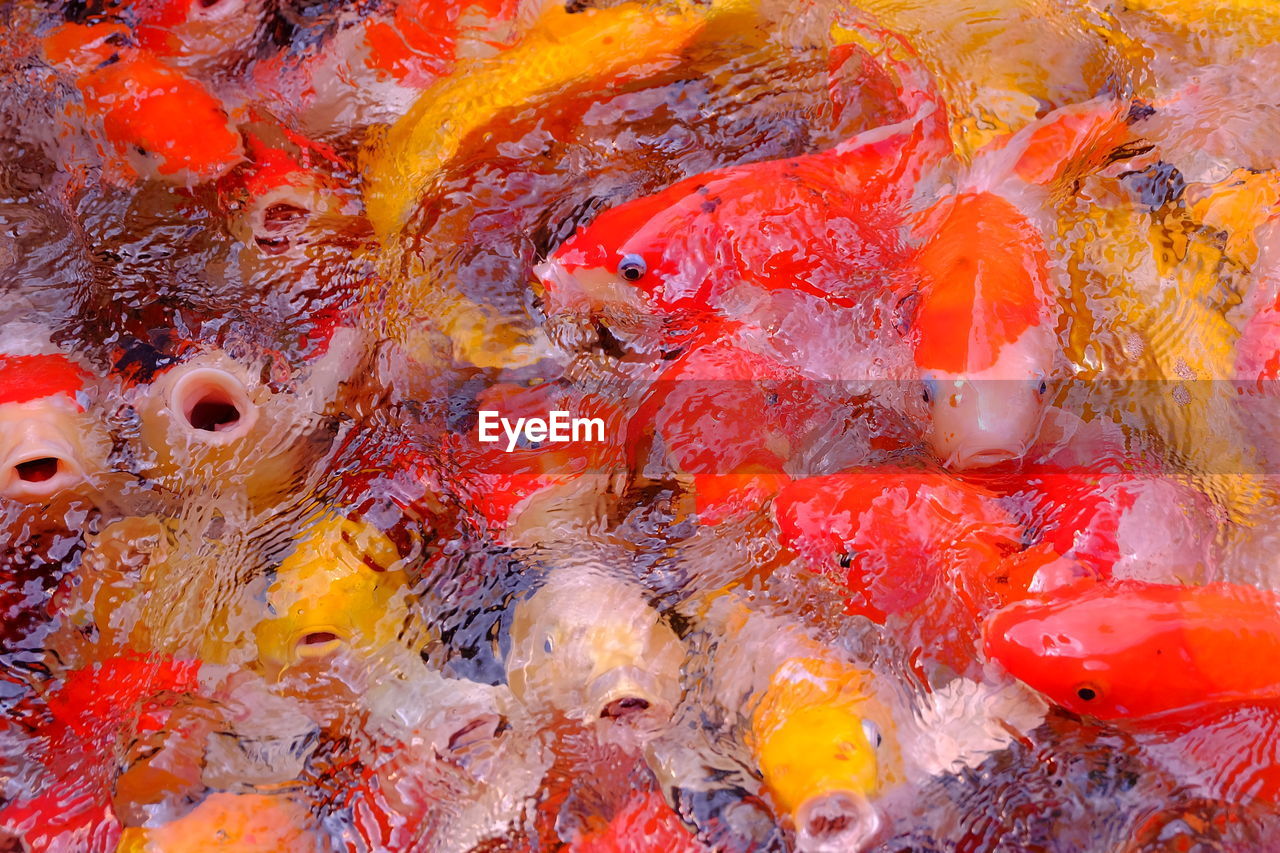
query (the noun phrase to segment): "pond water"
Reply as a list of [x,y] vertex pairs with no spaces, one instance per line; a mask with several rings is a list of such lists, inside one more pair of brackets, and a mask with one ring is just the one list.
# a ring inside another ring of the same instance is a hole
[[0,851],[1065,851],[1258,851],[1280,833],[1280,524],[1276,524],[1280,341],[1280,13],[1261,0],[601,0],[8,0],[0,9]]

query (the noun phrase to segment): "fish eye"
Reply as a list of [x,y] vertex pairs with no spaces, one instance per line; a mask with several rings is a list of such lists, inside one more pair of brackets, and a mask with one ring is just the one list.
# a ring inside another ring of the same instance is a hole
[[881,745],[883,741],[882,735],[877,724],[869,719],[865,719],[861,722],[864,735],[873,749],[878,749]]
[[1047,380],[1041,379],[1038,386],[1037,392],[1039,395],[1043,395],[1048,391]]
[[931,378],[926,378],[921,381],[923,386],[921,396],[924,403],[929,403],[938,396],[938,384],[936,380]]
[[637,254],[628,254],[623,257],[620,262],[618,268],[618,274],[627,281],[633,282],[637,281],[644,275],[647,270],[647,265],[643,257]]
[[1095,685],[1089,684],[1081,684],[1075,690],[1076,695],[1081,701],[1088,702],[1092,702],[1101,695],[1101,691]]

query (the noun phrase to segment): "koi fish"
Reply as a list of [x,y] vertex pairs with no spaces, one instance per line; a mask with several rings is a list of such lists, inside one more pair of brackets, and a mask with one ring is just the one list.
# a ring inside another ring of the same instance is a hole
[[[1121,424],[1128,438],[1151,442],[1163,456],[1191,475],[1191,482],[1237,520],[1246,520],[1259,504],[1261,469],[1244,421],[1235,386],[1239,329],[1231,319],[1254,285],[1248,241],[1239,238],[1258,224],[1256,209],[1249,209],[1258,186],[1240,183],[1237,176],[1194,200],[1177,185],[1142,204],[1133,191],[1150,189],[1164,167],[1159,164],[1124,176],[1093,175],[1084,181],[1080,203],[1069,205],[1056,228],[1067,238],[1056,246],[1072,268],[1065,353],[1077,380],[1090,380],[1088,408]],[[1226,252],[1228,244],[1241,251],[1240,257]],[[1219,229],[1225,224],[1231,229],[1225,241]]]
[[461,152],[469,135],[479,132],[505,110],[524,105],[576,84],[649,73],[678,63],[681,49],[712,21],[751,8],[750,0],[719,0],[707,6],[681,3],[674,14],[657,14],[641,4],[627,2],[607,8],[570,12],[561,4],[550,5],[540,20],[515,46],[493,58],[469,63],[428,89],[369,154],[366,170],[366,211],[380,239],[386,244],[403,226],[437,174]]
[[106,63],[75,78],[82,95],[85,112],[101,125],[102,132],[122,167],[126,165],[139,176],[185,185],[199,184],[223,175],[244,158],[241,138],[223,105],[203,84],[172,68],[147,52],[127,49],[113,55]]
[[511,648],[506,661],[508,682],[515,697],[530,708],[558,713],[624,746],[644,743],[669,724],[681,695],[680,673],[686,650],[672,629],[648,603],[643,587],[611,576],[596,564],[565,564],[552,569],[545,584],[517,606],[510,625]]
[[287,850],[302,853],[320,853],[329,847],[322,839],[318,825],[303,804],[284,794],[212,792],[208,794],[195,808],[180,817],[156,827],[130,827],[122,833],[116,853],[199,853],[203,851]]
[[[410,618],[406,577],[399,567],[400,555],[394,544],[372,525],[343,518],[328,518],[316,524],[277,569],[276,579],[266,591],[266,615],[253,629],[259,661],[269,675],[276,676],[300,662],[324,658],[344,647],[373,652],[399,640]],[[406,642],[414,642],[411,628]]]
[[518,3],[507,0],[483,0],[474,3],[467,0],[443,11],[436,0],[399,0],[390,18],[378,17],[365,21],[365,40],[369,48],[368,65],[390,75],[406,85],[419,89],[425,88],[450,69],[456,59],[460,40],[469,35],[481,36],[487,33],[491,42],[498,42],[497,24],[510,21],[515,17]]
[[[327,329],[315,329],[320,340],[312,342],[312,359],[294,376],[288,376],[289,367],[277,353],[269,353],[290,383],[288,389],[274,390],[265,380],[268,376],[261,363],[234,360],[222,352],[183,345],[185,361],[167,366],[146,385],[133,389],[133,402],[141,424],[134,451],[142,471],[175,491],[208,489],[226,494],[241,494],[253,500],[278,500],[283,490],[294,488],[294,480],[314,449],[305,438],[317,428],[321,414],[333,404],[343,384],[354,372],[362,354],[360,336],[347,326],[332,325]],[[336,317],[320,315],[318,322],[336,323]]]
[[84,419],[88,373],[61,353],[40,355],[0,356],[0,496],[28,502],[43,502],[62,491],[73,488],[105,467],[105,453]]
[[1035,189],[1060,184],[1066,175],[1102,162],[1127,138],[1128,104],[1104,99],[1056,111],[1011,136],[1000,138],[979,151],[957,191],[922,213],[917,221],[916,240],[921,248],[912,263],[920,278],[918,302],[912,322],[916,364],[923,381],[922,397],[931,407],[930,444],[945,466],[962,470],[1022,457],[1038,433],[1054,369],[1061,358],[1057,334],[1059,285],[1051,270],[1050,256],[1036,213],[1048,195]]
[[1221,583],[1190,587],[1125,580],[1103,584],[1065,596],[1016,603],[991,615],[983,626],[985,653],[1019,679],[1068,710],[1107,719],[1144,718],[1214,704],[1280,698],[1280,679],[1273,664],[1280,652],[1280,595],[1250,586]]
[[922,176],[951,152],[943,108],[929,89],[906,68],[900,98],[906,117],[896,123],[859,134],[830,150],[783,160],[765,161],[707,172],[679,182],[656,194],[606,210],[564,242],[536,272],[543,286],[546,315],[585,318],[585,325],[605,327],[620,348],[652,358],[679,345],[681,339],[708,323],[756,319],[763,303],[782,294],[801,293],[817,300],[852,306],[867,293],[907,295],[911,284],[901,275],[910,254],[901,234],[911,193]]
[[[56,65],[64,65],[68,59],[79,60],[74,64],[83,72],[106,60],[124,44],[131,44],[157,57],[185,66],[199,65],[218,59],[236,47],[246,48],[259,25],[263,11],[261,0],[106,0],[88,24],[69,22],[56,27],[44,40],[44,55]],[[87,62],[91,55],[97,61]]]
[[247,246],[254,247],[264,255],[297,254],[297,248],[316,240],[316,221],[336,220],[343,207],[338,184],[315,167],[315,161],[326,160],[331,167],[343,165],[335,154],[285,131],[286,141],[298,146],[296,153],[284,144],[271,145],[255,133],[244,133],[248,163],[221,179],[217,186],[222,205],[230,214],[230,231]]
[[529,727],[529,719],[506,687],[444,677],[415,658],[396,667],[396,676],[377,679],[361,697],[361,730],[381,743],[399,743],[402,748],[385,751],[363,765],[354,790],[344,798],[355,810],[354,828],[370,849],[441,849],[448,846],[426,841],[447,838],[449,844],[472,850],[519,820],[528,798],[536,795],[551,759],[544,740]]
[[[939,177],[952,152],[943,110],[927,86],[912,83],[900,96],[913,115],[896,125],[867,132],[825,153],[710,172],[681,182],[656,195],[608,210],[567,240],[537,272],[544,288],[547,314],[581,317],[587,327],[603,328],[625,358],[670,352],[702,325],[728,317],[769,327],[796,310],[786,301],[805,295],[826,312],[861,295],[890,306],[918,297],[909,326],[925,401],[931,405],[931,443],[944,463],[954,468],[988,464],[1022,454],[1036,432],[1056,355],[1057,286],[1050,275],[1049,255],[1034,210],[1065,177],[1103,162],[1127,135],[1127,105],[1110,99],[1064,109],[985,148],[964,175],[958,190],[919,215],[908,212],[913,193],[926,176]],[[869,337],[892,321],[881,315],[845,323]]]
[[874,802],[907,778],[896,723],[883,683],[873,672],[852,664],[809,636],[794,623],[745,607],[738,598],[714,593],[701,617],[718,636],[708,686],[717,701],[745,723],[741,737],[759,769],[764,791],[777,814],[793,824],[802,848],[860,851],[877,834],[882,822]]

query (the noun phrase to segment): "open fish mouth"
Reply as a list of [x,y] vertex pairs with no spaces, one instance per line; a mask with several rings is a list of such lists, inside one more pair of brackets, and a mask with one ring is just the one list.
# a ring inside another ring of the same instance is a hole
[[636,333],[635,326],[629,322],[615,323],[604,317],[561,312],[548,318],[546,326],[547,334],[553,345],[566,355],[565,377],[581,386],[611,388],[624,384],[652,380],[666,363],[666,355],[646,344],[647,335]]

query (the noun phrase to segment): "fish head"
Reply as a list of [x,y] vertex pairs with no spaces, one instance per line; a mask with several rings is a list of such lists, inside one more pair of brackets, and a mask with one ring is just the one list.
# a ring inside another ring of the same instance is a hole
[[508,681],[516,698],[538,712],[555,712],[595,730],[599,737],[627,748],[649,740],[668,726],[681,697],[680,671],[685,657],[684,647],[672,628],[645,599],[643,587],[613,577],[591,564],[558,566],[544,585],[516,608],[510,625],[511,647],[506,662]]
[[242,139],[220,102],[202,84],[144,54],[136,54],[95,71],[82,82],[87,108],[101,116],[103,131],[116,150],[141,177],[190,186],[220,177],[244,159]]
[[998,662],[1014,676],[1069,711],[1107,719],[1142,717],[1204,701],[1205,686],[1183,636],[1184,622],[1176,596],[1184,589],[1179,586],[1133,582],[1115,582],[1082,590],[1075,585],[1043,597],[1015,603],[992,614],[983,626],[985,655]]
[[1046,377],[1035,371],[1028,377],[1015,379],[988,379],[928,374],[922,381],[922,397],[930,407],[931,418],[929,439],[932,450],[947,467],[959,470],[985,467],[1019,459],[1028,451],[1042,424],[1049,385]]
[[90,420],[84,415],[86,373],[61,354],[0,357],[0,496],[33,503],[47,501],[60,492],[76,487],[92,475],[99,473],[104,464]]
[[344,651],[373,654],[398,640],[409,616],[403,572],[398,570],[399,554],[393,542],[369,524],[343,518],[324,520],[313,528],[278,568],[275,581],[266,592],[268,615],[254,628],[259,660],[265,671],[276,676],[297,665],[326,660]]
[[1077,713],[1107,713],[1113,677],[1106,660],[1093,652],[1090,641],[1094,631],[1052,605],[1037,601],[1015,603],[999,611],[987,620],[984,631],[987,658],[996,660],[1015,677],[1044,694],[1057,704]]
[[1048,254],[1039,230],[1008,200],[990,193],[963,194],[943,203],[936,230],[917,258],[922,283],[913,321],[916,365],[921,377],[921,395],[931,410],[929,438],[933,451],[950,468],[963,469],[987,466],[1020,458],[1035,440],[1044,415],[1057,355],[1056,306],[1052,299]]
[[887,789],[901,781],[901,755],[890,711],[876,692],[871,674],[832,660],[794,657],[778,668],[752,715],[751,730],[755,756],[770,797],[791,817],[804,849],[857,851],[867,847],[880,830],[881,820],[873,802]]
[[582,226],[551,255],[547,262],[535,268],[553,339],[569,352],[596,352],[619,361],[653,360],[659,357],[667,331],[678,330],[707,307],[698,301],[709,273],[708,256],[702,245],[710,216],[690,201],[700,193],[688,180],[659,193],[606,210],[587,225]]

